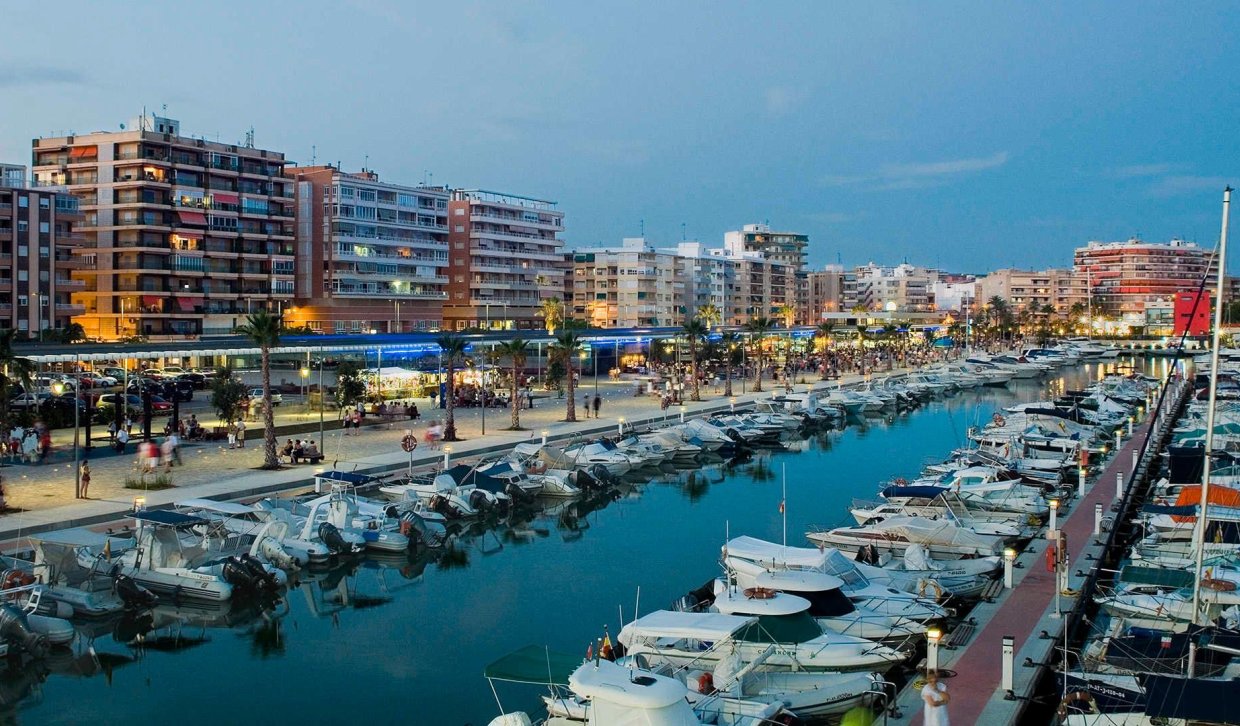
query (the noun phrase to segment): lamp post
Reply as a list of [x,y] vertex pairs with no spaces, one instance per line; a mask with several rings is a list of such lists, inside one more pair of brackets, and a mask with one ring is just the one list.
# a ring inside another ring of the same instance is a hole
[[400,324],[399,309],[400,301],[396,299],[393,299],[394,313],[395,313],[394,322],[394,329],[390,332],[401,333]]
[[1013,574],[1013,569],[1017,554],[1015,548],[1006,548],[1004,551],[1004,584],[1006,589],[1011,589],[1014,587]]
[[[75,386],[74,391],[73,405],[74,411],[74,436],[73,449],[74,455],[75,499],[81,498],[81,470],[79,460],[80,455],[79,448],[79,394]],[[53,389],[58,396],[62,395],[66,387],[64,383],[58,382],[53,385]]]
[[939,646],[942,635],[942,630],[936,627],[931,627],[926,631],[927,641],[927,647],[926,666],[927,672],[938,671],[938,654]]
[[1048,501],[1049,511],[1049,529],[1048,538],[1053,539],[1057,538],[1057,513],[1059,505],[1059,499],[1051,499]]
[[319,449],[320,453],[325,455],[324,432],[324,419],[325,393],[323,385],[323,373],[324,361],[322,345],[320,351],[318,389],[319,387],[320,401],[319,410],[320,414],[319,439]]
[[304,366],[300,368],[299,373],[302,383],[302,392],[303,402],[308,403],[308,398],[307,383],[310,372],[308,367]]

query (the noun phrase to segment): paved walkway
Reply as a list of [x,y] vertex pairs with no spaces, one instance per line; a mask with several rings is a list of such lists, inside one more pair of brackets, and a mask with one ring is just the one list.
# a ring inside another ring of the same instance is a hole
[[[1016,693],[1023,692],[1022,681],[1032,681],[1034,670],[1022,667],[1025,655],[1020,652],[1032,641],[1050,646],[1038,636],[1044,630],[1054,635],[1062,621],[1054,618],[1055,577],[1044,565],[1047,542],[1044,538],[1033,541],[1019,559],[1023,564],[1023,576],[997,606],[984,611],[979,607],[974,615],[986,623],[964,649],[955,652],[940,650],[940,668],[955,670],[957,676],[947,681],[951,696],[949,711],[951,721],[962,724],[987,723],[1015,723],[1021,702],[1004,700],[1001,690],[1002,640],[1006,635],[1014,638]],[[1122,472],[1127,483],[1132,467],[1132,451],[1142,445],[1147,425],[1142,425],[1093,481],[1084,498],[1074,502],[1070,512],[1059,518],[1059,528],[1066,533],[1071,562],[1068,572],[1087,571],[1095,565],[1085,561],[1085,550],[1092,537],[1095,504],[1101,503],[1107,513],[1115,498],[1116,472]],[[923,711],[919,694],[903,698],[909,725],[922,725]],[[1071,611],[1073,598],[1063,597],[1060,604],[1063,612]],[[1070,587],[1078,588],[1080,578],[1070,577]]]
[[[39,531],[108,521],[131,509],[135,497],[143,496],[150,507],[190,498],[232,498],[294,488],[308,484],[316,470],[324,467],[363,472],[390,471],[410,463],[411,457],[399,448],[408,423],[400,421],[362,429],[360,435],[346,435],[340,431],[326,431],[323,452],[328,456],[322,466],[298,465],[275,471],[259,470],[263,457],[261,430],[249,430],[245,449],[229,449],[226,443],[194,444],[183,447],[184,466],[172,468],[173,489],[146,492],[123,487],[125,478],[135,476],[136,455],[91,457],[92,475],[88,501],[73,499],[74,473],[71,460],[36,466],[10,466],[2,468],[9,507],[20,510],[0,516],[0,541]],[[576,394],[578,423],[564,423],[565,400],[553,397],[535,400],[535,408],[521,411],[522,432],[504,431],[511,419],[508,409],[486,410],[486,436],[482,435],[482,409],[458,409],[455,413],[460,442],[451,444],[453,458],[509,450],[514,444],[539,439],[543,430],[554,440],[614,431],[621,416],[628,424],[647,425],[664,421],[674,422],[681,414],[677,405],[663,412],[656,395],[633,396],[637,381],[599,381],[598,390],[603,402],[600,419],[585,419],[581,405],[585,393],[594,396],[593,379],[584,379]],[[686,404],[687,415],[730,407],[720,388],[703,387],[703,402]],[[737,403],[742,406],[784,389],[764,379],[765,392],[740,394],[740,381],[732,382]],[[423,442],[412,457],[414,467],[434,464],[442,460],[443,451],[430,450]],[[419,401],[424,418],[413,430],[422,441],[427,419],[443,412]],[[807,378],[805,384],[797,383],[796,390],[832,387],[838,385]],[[842,379],[845,384],[862,380],[853,374]],[[317,431],[299,436],[317,439]]]

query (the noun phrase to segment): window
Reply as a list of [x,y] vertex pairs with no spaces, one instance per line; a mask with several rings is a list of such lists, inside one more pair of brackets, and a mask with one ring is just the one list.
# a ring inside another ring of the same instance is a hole
[[338,195],[340,198],[351,199],[355,198],[355,188],[344,186],[340,186],[342,187],[338,187]]
[[372,202],[376,200],[376,194],[374,190],[362,189],[358,191],[358,197],[359,201],[370,201]]
[[29,204],[27,196],[18,196],[18,204],[19,208],[28,208],[28,204]]
[[18,306],[28,306],[28,295],[18,295]]
[[49,247],[41,246],[39,249],[39,256],[43,258],[48,258],[50,252]]
[[455,215],[458,216],[464,216],[465,212],[464,208],[459,207],[455,209]]
[[50,233],[50,223],[42,220],[39,224],[39,232],[42,234],[46,234]]
[[463,225],[456,225],[454,229],[455,232],[460,233],[464,233],[465,229]]
[[40,197],[39,201],[39,205],[41,209],[50,209],[50,197]]
[[23,282],[28,281],[28,271],[23,269],[18,271],[17,278],[19,282]]
[[28,231],[28,221],[24,220],[19,220],[17,224],[17,230],[20,234]]

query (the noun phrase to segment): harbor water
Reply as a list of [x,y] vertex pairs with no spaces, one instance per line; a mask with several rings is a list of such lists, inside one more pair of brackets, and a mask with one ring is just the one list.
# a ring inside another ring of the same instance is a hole
[[[367,558],[347,568],[295,575],[284,602],[272,612],[157,609],[154,623],[102,622],[89,646],[95,653],[49,660],[50,672],[19,670],[0,679],[0,702],[14,723],[343,723],[485,724],[500,711],[482,671],[488,662],[530,643],[581,655],[607,625],[614,637],[621,618],[632,619],[639,586],[641,612],[667,607],[683,593],[719,575],[719,550],[729,533],[780,541],[786,528],[779,506],[786,471],[787,544],[803,546],[806,529],[845,524],[852,499],[873,497],[882,481],[912,476],[965,443],[966,428],[984,425],[999,408],[1082,386],[1128,361],[1066,368],[1052,378],[960,392],[907,413],[867,419],[791,442],[787,450],[756,453],[749,458],[622,489],[617,498],[572,505],[554,504],[547,511],[462,536],[450,550],[429,558]],[[539,714],[538,687],[506,685],[498,690],[506,709]]]

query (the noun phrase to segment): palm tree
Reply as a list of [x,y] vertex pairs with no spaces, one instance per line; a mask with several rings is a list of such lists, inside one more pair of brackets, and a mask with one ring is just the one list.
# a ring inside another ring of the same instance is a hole
[[454,371],[456,363],[463,357],[466,347],[466,342],[463,337],[449,333],[445,333],[436,338],[446,370],[445,390],[444,394],[445,422],[444,441],[458,441],[454,413]]
[[722,314],[719,308],[713,304],[708,303],[699,307],[696,313],[696,318],[704,323],[708,332],[713,325],[718,325],[722,319]]
[[519,338],[515,338],[499,345],[498,350],[502,356],[508,358],[511,362],[511,379],[510,392],[511,414],[511,430],[521,430],[519,413],[520,407],[519,384],[518,384],[520,373],[526,365],[529,348],[529,342]]
[[26,358],[15,356],[13,349],[13,344],[17,331],[16,327],[0,331],[0,408],[0,419],[3,423],[5,432],[9,430],[9,415],[10,387],[14,382],[23,388],[29,388],[37,367],[33,362]]
[[575,409],[575,398],[573,361],[582,349],[582,340],[574,330],[575,326],[570,324],[557,336],[555,342],[550,346],[552,354],[560,359],[567,372],[567,383],[566,422],[576,422]]
[[730,397],[733,395],[732,381],[731,375],[733,367],[736,362],[736,350],[739,344],[744,344],[740,335],[734,332],[726,332],[721,335],[720,343],[724,353],[725,383],[725,388],[724,395]]
[[554,335],[556,330],[560,327],[564,321],[564,303],[557,297],[552,297],[542,302],[540,308],[539,314],[544,320],[544,325],[549,335]]
[[708,327],[701,319],[693,318],[686,322],[682,328],[682,332],[687,338],[691,360],[693,387],[691,397],[691,401],[701,401],[698,362],[698,344],[708,335]]
[[789,377],[792,358],[792,327],[794,326],[797,311],[795,306],[788,304],[784,304],[777,307],[775,313],[784,321],[784,326],[788,331],[785,356],[785,382],[790,385],[790,381]]
[[816,326],[815,333],[815,337],[822,339],[821,350],[822,355],[821,376],[821,380],[828,380],[828,371],[826,363],[826,355],[828,350],[829,342],[835,326],[834,322],[821,322]]
[[282,322],[281,317],[265,309],[249,315],[246,323],[237,328],[238,333],[247,337],[261,348],[262,401],[264,424],[264,469],[280,469],[276,435],[274,428],[274,416],[271,396],[270,373],[270,349],[279,345]]
[[764,353],[761,345],[762,339],[772,328],[772,321],[766,317],[759,316],[751,318],[744,326],[745,331],[758,338],[758,345],[755,352],[757,359],[757,372],[754,392],[762,392],[762,377],[764,365]]

